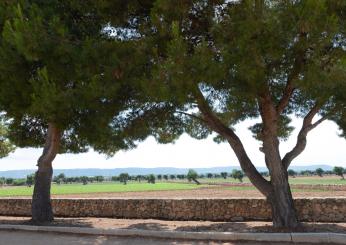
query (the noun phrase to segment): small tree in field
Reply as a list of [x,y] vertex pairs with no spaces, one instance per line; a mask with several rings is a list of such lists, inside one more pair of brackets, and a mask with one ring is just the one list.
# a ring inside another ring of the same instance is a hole
[[241,170],[239,170],[233,169],[232,173],[232,177],[237,180],[237,179],[241,182],[243,182],[244,174]]
[[213,174],[211,173],[207,173],[207,178],[209,179],[213,178]]
[[104,180],[104,176],[95,176],[95,181],[98,182],[103,182]]
[[344,168],[342,167],[335,166],[333,169],[333,171],[336,175],[341,177],[343,181],[345,179],[343,173],[344,175]]
[[189,182],[193,181],[198,185],[200,185],[200,182],[196,179],[198,178],[198,174],[195,170],[191,169],[190,168],[187,174],[187,178]]
[[286,172],[288,172],[288,176],[293,177],[293,178],[296,177],[297,173],[297,172],[292,169],[290,169]]
[[26,183],[28,187],[31,187],[34,183],[34,174],[29,174],[31,175],[27,175],[26,179]]
[[226,179],[227,177],[227,172],[221,172],[220,174],[222,178]]
[[87,185],[89,181],[89,178],[86,176],[82,176],[80,177],[80,181],[81,181],[83,185]]
[[151,175],[148,175],[147,179],[148,183],[155,184],[155,181],[156,179],[154,174],[149,174]]
[[119,176],[119,181],[125,185],[126,185],[129,179],[129,174],[127,173],[121,173]]
[[322,168],[318,168],[315,170],[316,174],[320,177],[323,177],[324,171]]

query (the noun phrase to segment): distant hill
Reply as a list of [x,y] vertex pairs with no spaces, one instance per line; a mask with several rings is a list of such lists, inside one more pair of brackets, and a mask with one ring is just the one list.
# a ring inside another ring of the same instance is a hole
[[[126,168],[104,169],[93,168],[69,169],[54,169],[54,175],[59,175],[57,174],[64,173],[67,177],[82,176],[113,176],[118,175],[121,173],[127,173],[131,175],[166,174],[186,174],[189,168],[158,167],[160,168]],[[28,170],[18,170],[0,171],[0,177],[13,178],[24,178],[28,175],[34,173],[35,171],[33,168]],[[234,169],[240,169],[240,166],[230,166],[228,167],[223,167],[201,168],[194,168],[199,174],[214,173],[226,172],[230,172]],[[317,168],[321,168],[325,170],[332,170],[333,167],[328,165],[310,165],[306,166],[293,166],[289,168],[296,171],[309,170],[314,170]],[[267,167],[256,167],[260,172],[267,171]]]

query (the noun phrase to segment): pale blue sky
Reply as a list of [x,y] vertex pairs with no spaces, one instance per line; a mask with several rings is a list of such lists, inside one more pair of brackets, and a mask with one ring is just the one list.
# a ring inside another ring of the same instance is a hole
[[[108,159],[103,155],[93,152],[81,154],[68,154],[58,155],[53,164],[55,169],[78,168],[113,168],[136,167],[185,167],[189,168],[221,166],[239,165],[237,160],[229,145],[225,143],[221,144],[214,143],[211,137],[205,140],[195,140],[184,134],[175,144],[162,145],[158,145],[153,138],[149,138],[140,144],[138,148],[127,152],[120,151],[113,157]],[[332,122],[326,121],[311,132],[308,137],[308,144],[305,151],[292,163],[294,165],[328,164],[333,166],[337,165],[346,167],[346,140],[342,138],[338,137],[338,127]],[[36,162],[41,153],[42,149],[36,149],[29,148],[17,150],[9,156],[0,160],[0,170],[25,169],[35,169]],[[255,122],[253,121],[246,121],[236,127],[236,132],[242,140],[249,155],[256,166],[264,166],[263,154],[258,150],[260,143],[253,138],[247,128]],[[298,131],[297,129],[287,142],[281,142],[281,155],[291,149],[295,142]],[[293,126],[297,127],[301,125],[301,120],[294,119]]]

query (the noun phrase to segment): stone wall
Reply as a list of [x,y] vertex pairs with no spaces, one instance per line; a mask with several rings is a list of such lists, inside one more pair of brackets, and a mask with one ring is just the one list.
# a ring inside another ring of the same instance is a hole
[[[103,217],[126,218],[134,218],[145,219],[149,218],[171,220],[198,220],[221,221],[265,220],[271,220],[271,214],[270,209],[265,199],[53,199],[53,208],[56,216],[67,217]],[[295,202],[300,221],[331,222],[346,222],[346,198],[312,198],[310,199],[296,199]],[[19,216],[30,216],[31,212],[31,199],[0,199],[0,215]]]

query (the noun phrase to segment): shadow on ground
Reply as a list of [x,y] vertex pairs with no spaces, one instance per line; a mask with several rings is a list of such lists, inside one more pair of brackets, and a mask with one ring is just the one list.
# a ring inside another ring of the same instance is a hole
[[[110,218],[63,218],[57,217],[52,223],[43,223],[38,225],[59,226],[68,227],[82,227],[112,229],[110,228],[131,229],[153,230],[158,231],[181,231],[202,232],[206,231],[227,232],[329,232],[346,233],[346,223],[302,223],[301,226],[293,230],[281,229],[274,228],[270,222],[219,222],[197,221],[178,221],[156,220],[151,219],[149,220],[114,219]],[[0,216],[0,224],[23,225],[37,225],[31,222],[29,217],[12,217]]]

